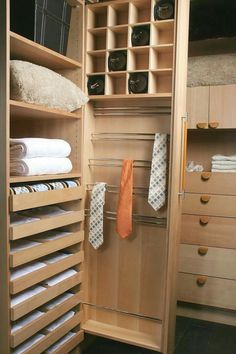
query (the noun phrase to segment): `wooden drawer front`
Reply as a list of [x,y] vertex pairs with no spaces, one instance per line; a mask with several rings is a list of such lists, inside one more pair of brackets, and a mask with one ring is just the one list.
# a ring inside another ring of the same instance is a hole
[[63,303],[56,306],[51,310],[46,312],[39,318],[33,321],[29,324],[25,326],[13,334],[11,336],[11,347],[14,348],[38,332],[42,329],[73,308],[73,307],[78,306],[82,300],[83,296],[83,292],[79,292],[72,297],[65,301]]
[[[59,346],[59,348],[54,351],[53,354],[61,354],[70,353],[72,349],[73,349],[80,343],[84,340],[84,332],[85,331],[81,330],[77,332],[76,331],[76,335],[72,337],[72,338],[68,340],[63,344]],[[75,332],[74,330],[70,332]]]
[[84,256],[83,251],[80,251],[62,260],[46,266],[32,273],[26,275],[17,279],[10,281],[10,290],[11,294],[15,294],[28,288],[46,279],[59,273],[76,265],[81,263],[83,260]]
[[25,315],[49,301],[62,294],[68,290],[81,283],[82,282],[83,272],[80,271],[79,273],[51,287],[49,287],[44,291],[17,305],[11,308],[11,320],[15,321]]
[[17,252],[10,254],[10,267],[16,267],[18,266],[34,260],[52,253],[65,248],[81,242],[84,240],[84,231],[78,231],[80,232],[71,233],[71,234],[56,240],[49,241],[27,249]]
[[201,277],[198,275],[182,273],[179,273],[178,278],[178,300],[181,301],[199,304],[210,306],[218,307],[228,309],[236,310],[236,281],[232,280],[224,279],[209,277],[205,277],[205,285],[198,285],[198,281],[201,281]]
[[24,194],[14,195],[10,196],[10,211],[16,211],[28,209],[43,206],[70,201],[76,200],[78,199],[82,199],[84,195],[84,187],[76,187],[74,188],[68,188],[60,190],[55,190],[43,192],[35,192]]
[[202,246],[184,245],[180,245],[180,256],[179,271],[186,273],[199,274],[208,275],[214,277],[233,279],[236,279],[236,250],[217,248]]
[[236,217],[236,196],[230,196],[210,195],[194,194],[190,194],[186,193],[183,203],[183,212],[184,214],[207,215],[227,217]]
[[200,216],[183,214],[182,216],[181,239],[181,243],[193,244],[198,245],[218,247],[227,248],[232,248],[236,249],[236,219],[232,218],[228,218],[207,216]]
[[45,337],[30,348],[23,353],[28,354],[42,353],[43,352],[62,337],[65,335],[74,328],[80,324],[82,316],[81,312],[78,312],[69,320],[55,330],[46,335]]
[[84,220],[84,210],[79,211],[72,211],[63,215],[56,216],[52,217],[42,218],[41,220],[23,224],[12,226],[10,228],[10,240],[15,240],[32,235],[40,233],[47,231],[64,226],[80,222]]
[[234,173],[218,173],[212,172],[214,173],[208,172],[190,172],[186,174],[186,186],[185,188],[186,192],[196,193],[209,194],[236,195],[236,188],[235,177]]

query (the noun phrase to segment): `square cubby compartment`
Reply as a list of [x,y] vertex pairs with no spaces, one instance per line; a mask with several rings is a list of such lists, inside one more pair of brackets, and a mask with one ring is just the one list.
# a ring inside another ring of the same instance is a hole
[[96,7],[91,10],[92,9],[88,9],[87,18],[87,22],[88,28],[95,28],[106,27],[107,25],[107,7],[105,6],[103,7]]
[[112,72],[114,73],[110,73],[107,75],[106,88],[106,93],[107,95],[126,94],[127,88],[127,82],[126,73],[118,73]]
[[131,24],[147,22],[150,22],[151,16],[151,0],[135,0],[131,3],[130,1],[129,18],[129,23]]
[[128,69],[129,71],[144,70],[148,70],[149,68],[149,48],[147,47],[135,47],[131,49],[129,49],[128,60]]
[[148,93],[149,79],[149,73],[147,72],[141,72],[137,71],[135,72],[129,73],[128,84],[128,90],[129,94],[144,94]]
[[127,47],[128,35],[128,26],[123,26],[115,28],[109,29],[108,30],[108,49],[112,49],[125,48]]
[[121,25],[128,24],[129,5],[128,2],[127,3],[115,4],[108,7],[108,26],[117,26]]
[[103,51],[99,51],[91,52],[88,54],[87,55],[87,73],[98,73],[105,72],[106,60],[106,54],[105,50]]
[[149,79],[149,93],[154,94],[156,93],[161,94],[171,93],[172,91],[172,72],[168,70],[166,71],[162,70],[164,71],[154,71],[150,72]]
[[87,89],[89,96],[100,95],[104,95],[105,93],[106,78],[105,75],[88,75],[87,80]]
[[168,20],[166,21],[160,21],[152,23],[151,28],[151,45],[171,44],[175,43],[174,42],[174,20]]
[[151,48],[150,53],[150,69],[156,70],[157,69],[169,69],[173,67],[173,45],[163,45],[159,46]]
[[105,50],[106,48],[106,39],[107,33],[106,29],[100,29],[92,30],[92,29],[88,31],[87,49],[88,51],[101,50]]
[[129,47],[149,46],[150,44],[150,25],[137,25],[130,27],[129,40]]
[[107,71],[112,72],[123,71],[127,70],[127,50],[111,50],[113,51],[109,51],[108,55],[107,66]]

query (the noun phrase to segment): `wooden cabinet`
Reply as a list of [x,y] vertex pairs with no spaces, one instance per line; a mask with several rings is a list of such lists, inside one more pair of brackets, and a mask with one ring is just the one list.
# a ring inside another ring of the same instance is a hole
[[236,90],[236,85],[222,85],[218,86],[214,86],[194,87],[188,88],[187,97],[187,109],[189,116],[189,120],[188,125],[189,129],[214,129],[219,128],[228,129],[236,127],[236,121],[234,112],[236,108],[235,98]]
[[[22,344],[40,334],[40,338],[26,350],[25,354],[43,353],[55,343],[59,347],[53,352],[67,354],[83,341],[85,333],[106,337],[167,354],[174,352],[176,296],[176,269],[182,202],[183,175],[178,174],[183,170],[183,118],[186,112],[186,88],[189,0],[175,0],[175,19],[154,21],[155,0],[120,0],[100,2],[86,6],[82,0],[67,0],[72,6],[72,12],[67,55],[58,54],[9,30],[10,0],[0,2],[0,89],[0,126],[1,176],[0,271],[1,285],[0,289],[2,324],[0,334],[0,349],[6,354],[20,348]],[[70,113],[10,99],[9,65],[12,58],[28,61],[48,68],[71,80],[86,91],[87,79],[94,75],[103,75],[105,79],[105,94],[92,96],[86,107]],[[10,176],[9,161],[9,137],[27,137],[62,138],[70,143],[72,150],[70,157],[73,165],[71,173],[60,175],[26,176]],[[166,176],[168,188],[165,206],[156,213],[147,202],[154,137],[156,133],[168,133],[168,172]],[[115,225],[121,167],[123,159],[134,160],[133,229],[132,235],[123,241],[117,234]],[[95,182],[105,181],[107,185],[104,219],[104,245],[96,251],[88,241],[89,231],[89,207],[92,188]],[[44,209],[55,205],[64,208],[64,215],[46,215],[29,223],[11,224],[10,217],[14,213],[29,213],[29,209]],[[72,180],[76,181],[76,187],[14,195],[13,187],[60,181]],[[148,90],[142,94],[128,94],[128,81],[130,73],[145,72],[148,78]],[[120,72],[110,72],[107,65],[109,53],[118,50],[127,51],[127,69]],[[150,27],[150,43],[146,46],[132,47],[131,36],[133,27],[144,25]],[[16,278],[11,277],[23,267],[34,264],[41,261],[40,268]],[[72,310],[74,315],[57,326],[57,321]],[[55,328],[51,331],[48,326],[54,324]],[[21,319],[31,320],[22,324]],[[83,60],[86,56],[86,70]],[[58,254],[64,254],[59,260]]]

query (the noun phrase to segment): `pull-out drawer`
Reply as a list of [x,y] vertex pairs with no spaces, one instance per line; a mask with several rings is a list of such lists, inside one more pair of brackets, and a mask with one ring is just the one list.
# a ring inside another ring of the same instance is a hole
[[226,173],[204,172],[190,172],[186,174],[186,186],[185,188],[186,192],[195,193],[217,194],[230,195],[236,195],[236,191],[235,174],[233,173]]
[[186,302],[193,303],[222,308],[236,310],[236,281],[232,280],[210,277],[202,276],[193,274],[179,273],[178,276],[178,300]]
[[[76,294],[72,294],[69,298],[57,305],[50,310],[43,310],[43,315],[26,325],[21,328],[11,335],[11,347],[15,348],[17,346],[38,332],[64,314],[73,308],[79,305],[83,298],[83,294],[84,293],[80,292]],[[42,311],[41,307],[40,310]]]
[[233,279],[236,279],[236,250],[218,248],[202,246],[184,245],[182,244],[180,247],[180,254],[179,271],[185,273],[208,275],[214,277]]
[[236,196],[226,196],[216,195],[198,194],[194,194],[186,193],[183,203],[183,212],[184,214],[207,215],[227,217],[236,217]]
[[84,195],[84,187],[79,187],[71,188],[67,188],[59,190],[55,190],[40,192],[33,192],[24,194],[12,195],[10,197],[10,211],[18,211],[33,208],[49,205],[71,201],[75,200],[82,199]]
[[189,215],[184,214],[182,217],[181,243],[182,243],[211,246],[215,247],[232,248],[236,248],[236,218],[228,218],[207,216]]

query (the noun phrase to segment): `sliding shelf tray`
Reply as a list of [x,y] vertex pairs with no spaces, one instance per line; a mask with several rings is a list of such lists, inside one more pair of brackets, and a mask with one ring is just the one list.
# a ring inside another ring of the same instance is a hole
[[85,331],[81,330],[75,333],[77,334],[74,336],[65,343],[58,348],[58,349],[53,352],[53,354],[60,354],[71,353],[69,352],[73,349],[80,343],[84,340],[84,332]]
[[81,173],[79,172],[70,172],[70,173],[50,175],[32,176],[10,176],[10,183],[19,183],[23,184],[27,182],[34,182],[43,181],[43,182],[51,180],[56,180],[73,179],[77,179],[81,178]]
[[13,195],[10,196],[10,211],[16,211],[28,209],[43,206],[66,202],[75,200],[82,199],[84,195],[84,187],[79,187],[71,188],[67,188],[60,190],[54,190],[42,192],[34,192],[25,194]]
[[40,233],[57,228],[58,228],[80,222],[84,221],[84,210],[79,211],[73,211],[63,214],[55,216],[44,217],[39,220],[13,226],[10,226],[10,240],[15,240],[32,235]]
[[11,347],[15,348],[17,346],[32,336],[64,314],[79,304],[80,304],[83,298],[83,293],[79,292],[71,297],[67,300],[51,309],[52,310],[47,311],[41,316],[29,324],[18,330],[18,331],[11,335]]
[[26,275],[18,278],[10,282],[10,293],[15,294],[24,290],[46,279],[55,275],[83,262],[84,258],[84,254],[83,251],[80,251],[54,263],[46,265],[45,267],[40,268],[40,269]]
[[43,338],[35,344],[28,349],[28,350],[24,351],[24,354],[30,354],[41,353],[43,352],[62,337],[65,335],[75,327],[79,325],[81,321],[82,317],[82,313],[78,311],[72,318],[67,321],[62,325],[55,330],[48,334]]
[[66,69],[77,69],[82,67],[81,63],[75,60],[69,58],[52,50],[19,35],[13,32],[10,32],[10,47],[11,59],[15,59],[24,60],[43,66],[47,67],[53,70]]
[[50,287],[50,286],[40,293],[26,300],[19,304],[12,307],[10,313],[11,311],[11,320],[15,321],[16,320],[29,313],[35,309],[41,306],[47,302],[62,294],[68,290],[81,283],[83,276],[83,272],[80,271],[76,274],[63,281],[62,281],[55,285]]
[[16,267],[39,258],[60,250],[64,249],[75,244],[81,243],[84,239],[84,231],[78,231],[65,236],[58,239],[52,240],[47,241],[33,247],[22,250],[14,253],[10,253],[10,267]]

